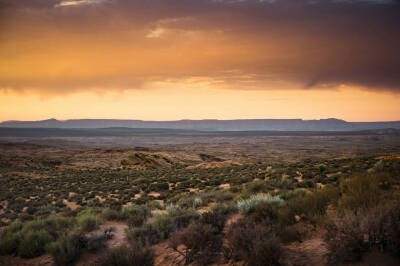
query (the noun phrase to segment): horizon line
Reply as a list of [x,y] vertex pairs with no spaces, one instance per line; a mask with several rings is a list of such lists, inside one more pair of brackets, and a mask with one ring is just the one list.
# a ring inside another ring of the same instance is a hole
[[248,118],[226,119],[219,119],[213,118],[195,119],[185,118],[181,119],[161,120],[154,120],[134,119],[112,118],[76,118],[62,119],[52,118],[36,120],[17,120],[13,119],[0,121],[0,123],[13,122],[34,122],[55,121],[64,122],[76,120],[118,120],[127,121],[150,122],[169,122],[192,121],[234,121],[257,120],[292,120],[311,121],[332,120],[336,120],[345,122],[350,123],[370,123],[377,122],[375,123],[396,122],[400,122],[400,118],[397,120],[386,120],[354,121],[350,121],[340,118],[331,117],[327,118],[316,118],[312,119],[296,118]]

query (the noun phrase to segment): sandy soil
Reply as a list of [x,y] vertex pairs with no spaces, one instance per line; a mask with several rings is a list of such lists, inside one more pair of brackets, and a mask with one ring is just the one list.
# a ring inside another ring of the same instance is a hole
[[327,246],[323,239],[318,237],[316,237],[311,239],[303,241],[302,243],[293,243],[285,247],[284,261],[286,265],[291,266],[295,266],[293,265],[300,266],[318,266],[327,264],[327,257],[328,251]]

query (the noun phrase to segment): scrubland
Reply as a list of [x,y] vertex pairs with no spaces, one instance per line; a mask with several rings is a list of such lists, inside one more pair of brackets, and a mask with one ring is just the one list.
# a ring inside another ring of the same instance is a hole
[[400,149],[397,139],[376,139],[364,136],[356,141],[345,137],[321,139],[317,137],[305,139],[273,138],[268,141],[154,145],[143,147],[112,146],[108,147],[96,147],[23,143],[2,143],[0,161],[0,217],[1,221],[0,246],[0,265],[11,265],[366,265],[372,253],[376,264],[398,265],[400,256]]

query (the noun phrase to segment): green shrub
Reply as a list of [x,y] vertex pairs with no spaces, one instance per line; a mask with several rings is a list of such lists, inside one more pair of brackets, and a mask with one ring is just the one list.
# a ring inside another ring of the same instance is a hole
[[74,262],[79,256],[82,250],[85,246],[85,241],[80,237],[72,236],[66,237],[68,236],[64,236],[51,243],[46,247],[46,251],[51,255],[56,265],[68,265]]
[[151,224],[145,223],[147,224],[144,224],[140,227],[132,228],[128,228],[126,231],[126,235],[128,242],[133,242],[138,241],[142,243],[143,245],[150,244],[155,244],[159,242],[160,238],[159,233],[155,230]]
[[88,211],[86,212],[82,212],[78,215],[77,220],[78,226],[81,227],[79,228],[85,232],[90,232],[98,228],[101,223],[101,219],[95,214],[92,212]]
[[168,214],[173,220],[174,227],[178,229],[186,227],[190,224],[191,221],[198,220],[200,216],[194,209],[173,208],[169,208]]
[[292,213],[299,215],[305,214],[307,217],[311,218],[314,216],[325,215],[327,206],[332,202],[336,201],[338,197],[338,191],[336,188],[326,187],[326,188],[307,194],[303,197],[299,198],[295,198],[287,202],[288,207],[290,208]]
[[129,219],[129,217],[134,216],[141,216],[145,218],[146,217],[150,214],[150,211],[148,207],[144,205],[129,205],[131,206],[124,207],[121,212],[121,217],[124,219]]
[[106,220],[110,221],[115,220],[119,220],[121,217],[121,215],[119,211],[114,209],[108,208],[107,208],[102,211],[101,216],[103,218]]
[[158,234],[161,239],[166,239],[172,231],[174,227],[174,221],[169,214],[159,214],[155,216],[154,216],[151,222],[152,226],[153,226],[154,230],[156,230]]
[[306,190],[299,188],[294,190],[293,190],[286,193],[280,195],[280,199],[281,198],[287,201],[293,198],[297,198],[305,196],[306,192]]
[[155,259],[154,251],[150,248],[146,246],[143,246],[138,243],[134,243],[130,248],[123,246],[116,248],[110,250],[97,261],[96,265],[101,266],[150,266],[154,265],[154,257]]
[[237,212],[238,209],[237,209],[236,205],[230,205],[220,204],[216,204],[212,206],[211,209],[212,212],[217,212],[226,215]]
[[45,246],[53,240],[52,236],[46,231],[42,229],[43,230],[37,231],[30,231],[25,234],[21,242],[18,247],[18,256],[22,257],[23,258],[31,258],[36,257],[42,255],[45,251]]
[[244,213],[248,213],[254,209],[258,204],[265,203],[277,205],[282,205],[284,201],[280,198],[276,196],[272,196],[269,194],[264,194],[260,193],[258,194],[250,196],[248,199],[237,200],[237,205],[240,211]]
[[17,252],[20,243],[22,238],[22,234],[20,232],[16,233],[14,233],[11,231],[7,231],[7,229],[1,234],[0,239],[0,255],[9,255]]
[[145,220],[145,217],[141,215],[134,215],[130,216],[127,220],[127,223],[129,227],[138,227],[142,226]]
[[107,240],[107,235],[105,234],[101,235],[95,235],[88,237],[87,242],[87,250],[91,252],[96,252],[106,247],[105,241]]
[[380,201],[381,192],[379,188],[379,176],[371,174],[366,176],[360,176],[352,178],[349,180],[341,182],[341,187],[343,195],[340,200],[340,206],[341,208],[357,212],[361,210],[365,210],[369,208],[377,205]]

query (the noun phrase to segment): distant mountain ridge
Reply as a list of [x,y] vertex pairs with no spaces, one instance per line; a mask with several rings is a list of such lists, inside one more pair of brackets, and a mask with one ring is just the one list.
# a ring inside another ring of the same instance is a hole
[[81,119],[63,120],[52,119],[37,121],[7,121],[0,123],[0,127],[19,128],[53,128],[70,129],[79,128],[84,129],[107,128],[125,128],[148,129],[177,129],[188,130],[211,131],[255,131],[259,130],[268,131],[353,131],[366,130],[387,129],[391,128],[396,129],[400,129],[400,121],[378,122],[348,122],[343,120],[332,118],[327,119],[312,120],[294,119],[251,119],[229,120],[191,120],[159,121],[128,120],[108,119]]

